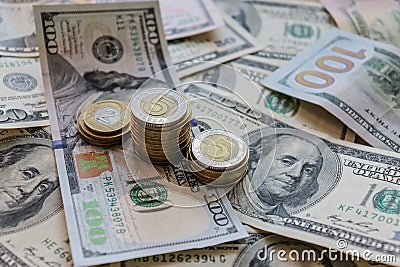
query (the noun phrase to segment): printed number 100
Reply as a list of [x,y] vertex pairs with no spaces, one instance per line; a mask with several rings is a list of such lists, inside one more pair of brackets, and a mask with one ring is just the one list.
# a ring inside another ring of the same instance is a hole
[[[318,58],[315,63],[318,68],[323,71],[304,71],[297,74],[295,78],[296,82],[306,87],[318,89],[323,89],[328,87],[335,82],[335,78],[330,75],[330,73],[346,73],[354,68],[354,63],[350,60],[340,56],[333,55],[329,55]],[[357,52],[353,52],[348,50],[337,47],[335,47],[331,50],[339,54],[358,59],[365,59],[365,49],[362,49]],[[328,61],[339,63],[340,67],[328,65],[327,63]],[[313,77],[324,82],[318,83],[313,81],[308,78]]]

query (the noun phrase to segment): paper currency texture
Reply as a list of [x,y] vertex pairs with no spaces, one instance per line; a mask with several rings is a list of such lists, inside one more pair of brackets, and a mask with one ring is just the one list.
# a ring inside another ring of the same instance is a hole
[[[224,127],[241,136],[249,142],[250,154],[248,175],[228,193],[228,197],[243,222],[254,227],[326,247],[335,248],[344,252],[353,252],[364,258],[377,259],[388,256],[396,258],[390,264],[398,264],[400,248],[398,244],[399,236],[398,225],[400,208],[398,204],[399,164],[400,158],[398,153],[354,144],[337,140],[326,136],[320,137],[317,132],[305,131],[294,128],[240,103],[193,85],[184,90],[187,95],[198,99],[193,109],[194,116],[199,118],[201,127],[219,128]],[[207,112],[212,116],[206,117]]]
[[0,130],[0,171],[2,179],[0,190],[1,203],[0,208],[0,266],[72,266],[72,257],[69,245],[64,213],[62,203],[61,194],[49,128],[38,128],[10,129]]
[[[147,86],[159,88],[172,88],[177,81],[176,74],[173,69],[164,71],[154,79],[146,83],[146,79],[170,65],[157,2],[146,2],[102,4],[97,5],[43,6],[34,8],[46,92],[58,169],[74,263],[79,266],[112,262],[133,258],[226,242],[243,237],[246,233],[228,201],[216,189],[210,197],[189,187],[181,188],[178,177],[182,172],[161,169],[160,173],[151,165],[130,154],[126,156],[121,146],[112,147],[107,149],[89,145],[82,140],[76,129],[76,120],[83,108],[94,102],[107,99],[129,102],[134,93]],[[127,163],[136,165],[130,170]],[[174,180],[178,186],[172,186]],[[186,203],[183,208],[179,203]],[[180,190],[187,192],[181,195]]]
[[244,1],[218,0],[216,2],[220,9],[234,19],[263,45],[263,49],[255,53],[253,60],[262,62],[272,59],[278,59],[288,61],[305,48],[317,40],[333,26],[326,11],[321,4],[308,1],[271,1],[267,0],[255,1]]
[[400,3],[393,0],[365,0],[345,1],[341,0],[337,1],[327,0],[321,0],[321,1],[332,16],[340,29],[354,33],[375,40],[400,47]]
[[400,130],[399,126],[400,116],[399,110],[400,106],[398,87],[400,68],[400,52],[398,48],[335,29],[331,31],[318,41],[311,47],[300,54],[287,65],[281,68],[261,81],[261,84],[269,88],[322,106],[334,115],[369,143],[374,146],[400,152]]
[[205,61],[209,61],[223,63],[244,55],[249,54],[261,49],[261,47],[257,41],[245,30],[236,22],[228,16],[224,16],[225,24],[224,26],[207,33],[171,41],[168,42],[168,49],[170,53],[172,62],[177,65],[178,76],[183,77],[205,69],[209,67]]
[[2,57],[0,60],[0,77],[2,84],[2,93],[0,99],[0,128],[17,128],[28,127],[45,126],[49,124],[48,119],[48,114],[45,101],[40,63],[38,58],[20,58]]

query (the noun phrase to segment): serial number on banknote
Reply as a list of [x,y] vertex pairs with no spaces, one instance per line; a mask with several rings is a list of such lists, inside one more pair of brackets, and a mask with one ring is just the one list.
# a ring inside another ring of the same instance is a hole
[[202,105],[200,104],[196,104],[195,107],[197,110],[203,113],[219,120],[230,125],[233,125],[241,130],[242,130],[246,129],[247,125],[240,120],[236,118],[238,117],[231,117],[221,113],[216,110],[213,109]]
[[222,254],[217,255],[213,254],[206,254],[202,253],[196,254],[176,253],[172,254],[165,254],[148,257],[141,258],[132,260],[132,262],[153,263],[174,263],[178,262],[193,263],[204,263],[202,264],[213,263],[217,264],[220,263],[225,263],[227,259],[228,255]]
[[356,208],[353,206],[348,205],[344,204],[339,204],[338,210],[347,213],[357,214],[359,216],[363,218],[366,218],[381,222],[385,222],[390,225],[393,225],[397,227],[400,227],[400,220],[373,212],[369,211],[370,210],[360,208]]
[[27,59],[25,60],[24,60],[8,62],[7,61],[3,62],[0,63],[0,68],[20,67],[22,66],[31,65],[35,63],[39,62],[39,59]]
[[122,208],[120,204],[116,195],[116,190],[112,181],[112,177],[105,176],[107,177],[103,177],[103,181],[104,191],[106,195],[109,206],[110,212],[112,219],[113,227],[116,234],[122,234],[126,232],[127,231],[125,227],[125,220],[121,212]]

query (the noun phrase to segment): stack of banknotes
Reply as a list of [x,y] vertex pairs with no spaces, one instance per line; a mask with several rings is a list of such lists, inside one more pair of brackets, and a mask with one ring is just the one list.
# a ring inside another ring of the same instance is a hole
[[[287,266],[304,265],[343,266],[400,265],[400,0],[221,0],[22,0],[0,2],[0,266]],[[192,116],[187,121],[192,139],[208,130],[224,130],[242,138],[248,147],[246,175],[228,188],[205,185],[188,169],[189,157],[173,164],[154,164],[138,156],[130,134],[118,135],[118,142],[93,144],[84,140],[79,123],[86,111],[101,101],[131,105],[133,96],[147,89],[174,89],[189,99]]]

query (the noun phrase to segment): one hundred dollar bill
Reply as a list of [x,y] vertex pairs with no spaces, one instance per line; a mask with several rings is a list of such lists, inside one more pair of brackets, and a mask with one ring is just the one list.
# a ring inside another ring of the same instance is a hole
[[0,56],[25,57],[39,57],[34,24],[34,20],[32,8],[32,5],[62,3],[72,3],[73,1],[78,4],[78,1],[60,0],[61,1],[47,0],[33,0],[11,1],[0,1]]
[[48,128],[26,128],[22,129],[6,129],[0,130],[0,170],[2,181],[0,188],[0,266],[72,266],[72,258],[69,243],[59,184],[50,132]]
[[241,136],[248,142],[250,150],[247,176],[242,180],[228,193],[228,197],[243,222],[257,228],[322,246],[335,249],[368,259],[375,260],[391,258],[390,264],[400,265],[399,197],[400,157],[398,153],[341,141],[327,136],[321,137],[311,130],[305,131],[293,128],[248,106],[204,89],[193,84],[184,90],[189,97],[196,100],[193,104],[193,114],[201,128],[224,128]]
[[269,88],[322,106],[334,115],[369,143],[374,146],[389,149],[400,152],[400,97],[398,86],[400,71],[400,49],[336,29],[327,34],[311,47],[301,53],[288,64],[262,80],[262,84]]
[[[157,170],[151,165],[130,154],[125,154],[126,150],[119,146],[106,149],[89,145],[76,134],[76,117],[84,106],[99,100],[110,99],[128,102],[135,91],[151,76],[170,65],[158,5],[155,1],[72,6],[40,6],[34,8],[46,92],[58,169],[73,259],[76,265],[98,264],[222,243],[243,237],[247,234],[222,191],[215,189],[209,196],[180,181],[188,175],[172,167],[165,167]],[[174,70],[166,70],[159,77],[148,82],[147,86],[160,88],[172,88],[178,82]]]
[[2,93],[0,97],[0,128],[13,128],[30,127],[45,126],[49,124],[47,111],[43,88],[42,76],[40,66],[39,58],[20,58],[0,57],[0,76],[2,83]]
[[205,61],[209,61],[223,63],[244,55],[249,54],[261,49],[261,47],[255,39],[234,20],[224,15],[225,25],[210,32],[198,35],[172,41],[168,42],[168,47],[172,61],[176,66],[179,77],[183,77],[205,69],[210,67]]
[[[171,65],[162,26],[159,22],[159,8],[157,3],[144,4],[139,2],[131,3],[114,3],[90,5],[58,5],[44,6],[37,10],[36,29],[40,32],[39,46],[42,52],[40,58],[45,89],[45,94],[48,105],[54,115],[51,125],[58,125],[56,130],[51,131],[57,141],[62,137],[71,137],[76,135],[76,118],[80,111],[85,107],[96,101],[111,99],[122,101],[128,103],[131,97],[144,83],[148,78]],[[149,87],[159,87],[172,88],[178,80],[175,70],[164,71],[161,79],[153,79],[145,84]],[[77,10],[82,11],[85,7],[98,14],[94,18],[90,17],[91,12],[83,12],[81,16],[73,12]],[[107,12],[105,8],[113,6],[122,7],[121,15],[117,11]],[[54,13],[46,13],[47,9]],[[124,5],[131,7],[129,10]]]
[[258,82],[269,75],[279,67],[266,63],[261,64],[259,61],[255,66],[253,61],[248,61],[247,58],[240,58],[230,62],[186,77],[182,82],[195,82],[198,86],[203,87],[211,91],[215,90],[219,94],[246,104],[265,113],[269,113],[276,118],[286,123],[300,127],[306,127],[329,135],[336,138],[352,142],[355,140],[355,134],[337,118],[321,107],[311,103],[277,92],[262,87]]
[[[133,266],[137,267],[152,266],[220,266],[232,267],[255,266],[285,266],[289,267],[296,266],[321,266],[344,267],[363,267],[380,265],[378,263],[370,264],[361,258],[353,257],[349,255],[340,254],[338,250],[331,250],[330,255],[328,249],[308,243],[270,233],[260,231],[250,230],[249,237],[223,244],[208,247],[201,249],[196,249],[141,258],[113,264],[109,267],[124,267]],[[385,263],[390,264],[392,259],[388,259]]]
[[263,49],[253,55],[255,61],[259,61],[263,62],[270,59],[278,59],[288,61],[305,48],[312,44],[333,26],[328,15],[321,4],[308,1],[292,1],[288,0],[282,1],[271,1],[267,0],[253,1],[245,1],[217,0],[216,2],[221,10],[233,18],[257,39],[263,45]]
[[338,0],[320,0],[324,5],[331,15],[340,29],[382,42],[400,47],[400,3],[393,0],[356,0],[352,1]]

